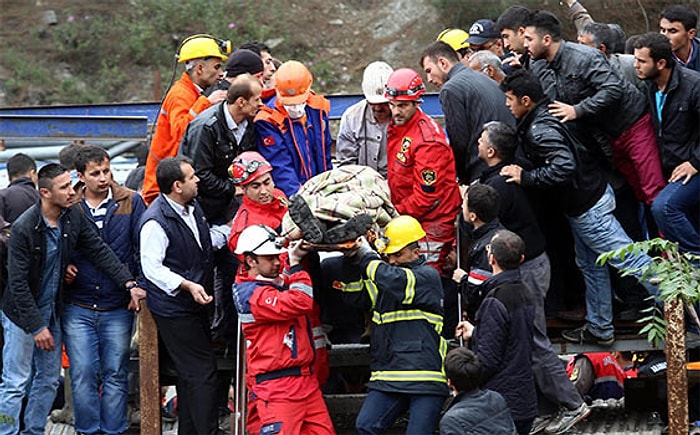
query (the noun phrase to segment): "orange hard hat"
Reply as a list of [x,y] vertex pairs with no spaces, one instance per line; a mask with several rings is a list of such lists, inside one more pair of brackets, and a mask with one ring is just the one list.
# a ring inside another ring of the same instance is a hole
[[309,96],[313,79],[312,75],[308,68],[300,62],[292,60],[284,63],[278,68],[275,74],[275,86],[278,98],[283,105],[296,105],[305,102]]

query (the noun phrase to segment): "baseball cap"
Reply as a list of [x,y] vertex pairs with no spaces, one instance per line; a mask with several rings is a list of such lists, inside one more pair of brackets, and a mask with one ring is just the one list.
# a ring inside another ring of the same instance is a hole
[[471,45],[481,45],[492,39],[501,38],[500,34],[497,30],[494,21],[487,19],[480,19],[473,23],[468,32],[469,36],[465,42],[467,42]]
[[245,49],[239,49],[229,56],[226,66],[226,77],[236,77],[236,76],[244,73],[248,73],[252,75],[263,72],[264,68],[263,62],[260,56],[251,50]]

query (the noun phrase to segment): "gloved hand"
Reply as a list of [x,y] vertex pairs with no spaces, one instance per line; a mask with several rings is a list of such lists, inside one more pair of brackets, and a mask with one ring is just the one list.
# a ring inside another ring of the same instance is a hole
[[309,251],[302,249],[302,240],[296,240],[291,242],[287,248],[290,262],[290,265],[294,265],[300,263],[303,257],[307,255]]
[[371,246],[364,235],[357,238],[356,241],[357,247],[351,250],[345,251],[344,250],[344,254],[349,257],[353,257],[357,256],[360,257],[372,251]]

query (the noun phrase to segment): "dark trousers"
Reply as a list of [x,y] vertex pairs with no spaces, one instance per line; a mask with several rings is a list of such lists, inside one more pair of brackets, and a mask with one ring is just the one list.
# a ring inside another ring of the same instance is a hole
[[178,402],[178,434],[215,434],[218,427],[218,412],[215,398],[216,392],[216,363],[211,344],[207,315],[203,309],[201,314],[173,318],[169,318],[153,315],[161,338],[169,355],[173,362],[178,376],[177,386]]
[[[233,302],[232,287],[238,267],[238,261],[234,254],[226,246],[215,252],[215,272],[214,291],[215,309],[211,327],[214,340],[228,346],[232,349],[236,349],[238,324],[237,323],[237,312]],[[230,356],[235,358],[235,354]]]

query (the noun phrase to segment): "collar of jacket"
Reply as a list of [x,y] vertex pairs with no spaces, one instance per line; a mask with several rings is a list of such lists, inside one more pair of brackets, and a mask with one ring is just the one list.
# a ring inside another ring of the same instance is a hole
[[21,185],[25,185],[30,186],[36,189],[36,185],[34,183],[30,178],[26,177],[21,177],[12,181],[8,186],[9,187]]
[[493,166],[487,167],[483,172],[479,180],[482,184],[483,183],[491,178],[492,178],[494,173],[497,174],[501,171],[499,170],[510,163],[509,162],[503,161],[501,161]]
[[473,234],[474,239],[478,239],[489,232],[502,225],[501,224],[498,218],[497,218],[492,221],[485,224],[478,228],[474,229]]
[[420,254],[419,258],[413,261],[406,263],[398,265],[396,266],[409,269],[414,269],[426,263],[426,259],[424,255]]
[[540,116],[542,112],[546,112],[548,115],[548,105],[551,101],[546,97],[534,107],[524,116],[518,121],[517,127],[517,131],[521,134],[527,130],[532,123],[536,117]]
[[675,90],[680,84],[681,76],[683,67],[678,64],[672,65],[672,70],[666,88],[664,92],[665,94],[669,94],[670,92]]
[[560,69],[561,65],[561,62],[562,54],[567,44],[566,40],[565,42],[562,38],[560,46],[552,61],[547,63],[547,68],[551,69],[556,70]]
[[445,82],[450,81],[449,80],[461,71],[462,71],[466,70],[466,66],[460,62],[457,62],[456,64],[452,66],[446,77],[446,78]]
[[[110,184],[110,188],[112,192],[112,199],[117,202],[122,201],[126,199],[135,192],[117,183],[117,182],[113,180]],[[84,200],[84,189],[85,185],[82,181],[78,181],[74,186],[74,189],[78,198],[78,202]]]
[[492,276],[484,283],[485,287],[483,294],[487,294],[490,290],[495,288],[500,285],[507,283],[520,282],[522,281],[519,267],[518,269],[505,270],[498,274]]

